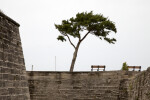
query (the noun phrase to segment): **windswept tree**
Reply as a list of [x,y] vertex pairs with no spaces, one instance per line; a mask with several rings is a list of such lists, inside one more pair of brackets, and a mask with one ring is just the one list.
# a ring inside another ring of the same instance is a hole
[[[74,67],[77,56],[78,50],[80,45],[86,37],[90,34],[94,35],[100,39],[102,40],[106,40],[109,43],[115,44],[113,43],[117,40],[114,38],[109,38],[108,35],[113,32],[117,32],[114,22],[110,21],[109,19],[105,17],[101,14],[93,14],[92,10],[91,12],[84,12],[76,14],[76,16],[74,19],[73,17],[68,20],[62,20],[62,22],[59,26],[59,24],[55,24],[56,29],[62,34],[60,35],[59,35],[57,39],[62,41],[62,42],[66,41],[66,37],[70,43],[73,47],[75,51],[74,52],[70,68],[70,72],[73,72]],[[76,38],[77,38],[77,44],[74,44],[71,39],[71,37]]]

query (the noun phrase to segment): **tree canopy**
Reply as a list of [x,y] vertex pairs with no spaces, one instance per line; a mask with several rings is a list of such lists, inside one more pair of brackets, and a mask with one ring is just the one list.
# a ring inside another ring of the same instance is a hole
[[[92,10],[91,12],[88,13],[88,12],[77,13],[75,18],[73,17],[67,20],[62,20],[62,23],[60,25],[55,24],[56,29],[58,29],[61,34],[62,35],[59,35],[57,39],[63,42],[67,40],[68,39],[71,45],[74,47],[75,51],[73,57],[72,63],[71,66],[70,71],[73,71],[74,65],[77,55],[78,50],[81,42],[90,34],[94,35],[100,39],[102,40],[103,39],[109,43],[115,44],[116,40],[115,38],[110,38],[108,37],[111,32],[112,32],[116,33],[117,31],[116,26],[115,28],[115,23],[111,21],[107,18],[105,17],[101,14],[93,14]],[[74,38],[78,38],[78,43],[76,45],[71,41],[70,36]],[[86,30],[86,34],[85,32]],[[82,33],[82,37],[81,35]]]

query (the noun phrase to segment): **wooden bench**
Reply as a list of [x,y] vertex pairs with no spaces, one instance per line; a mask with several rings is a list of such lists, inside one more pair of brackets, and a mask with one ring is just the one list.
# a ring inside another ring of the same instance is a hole
[[141,66],[128,66],[128,69],[133,69],[134,72],[136,70],[134,69],[139,69],[140,72],[141,70]]
[[92,71],[96,68],[98,72],[101,68],[101,70],[105,71],[105,66],[103,65],[92,65],[91,67],[91,71]]

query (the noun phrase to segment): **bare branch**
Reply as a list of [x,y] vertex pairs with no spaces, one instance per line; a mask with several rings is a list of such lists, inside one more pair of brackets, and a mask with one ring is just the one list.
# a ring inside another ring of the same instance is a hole
[[71,45],[75,48],[75,45],[71,42],[70,37],[66,34],[67,37]]
[[80,40],[83,41],[85,39],[90,32],[90,31]]

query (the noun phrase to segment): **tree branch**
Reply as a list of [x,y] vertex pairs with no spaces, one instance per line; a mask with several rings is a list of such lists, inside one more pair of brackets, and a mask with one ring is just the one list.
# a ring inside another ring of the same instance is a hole
[[87,36],[90,32],[89,30],[89,32],[79,41],[83,41]]
[[68,35],[66,34],[67,37],[71,45],[75,48],[75,46],[71,41]]

